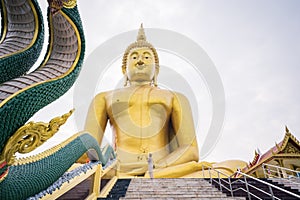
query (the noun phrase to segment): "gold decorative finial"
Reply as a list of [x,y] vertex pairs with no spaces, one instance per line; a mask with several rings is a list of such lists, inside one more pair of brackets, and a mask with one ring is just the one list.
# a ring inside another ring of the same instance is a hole
[[23,126],[16,131],[13,136],[10,137],[0,156],[0,163],[5,162],[9,165],[13,165],[15,158],[15,152],[23,153],[27,153],[32,151],[41,145],[54,135],[59,130],[60,126],[64,124],[74,111],[74,108],[67,113],[59,117],[53,118],[49,123],[37,122],[38,123],[30,122]]
[[281,149],[281,146],[280,148],[279,143],[278,145],[276,141],[275,144],[275,145],[277,149],[277,151]]
[[288,128],[285,124],[285,129],[286,133],[290,133]]
[[146,37],[143,26],[143,23],[141,23],[140,29],[139,29],[137,37],[137,41],[146,41]]

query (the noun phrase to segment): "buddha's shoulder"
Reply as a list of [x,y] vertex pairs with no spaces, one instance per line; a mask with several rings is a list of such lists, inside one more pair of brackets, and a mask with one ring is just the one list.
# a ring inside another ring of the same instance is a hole
[[[171,90],[161,88],[157,87],[152,87],[150,91],[150,95],[157,95],[166,97],[170,97],[175,98],[184,99],[186,98],[185,95],[179,92]],[[98,93],[95,97],[95,98],[100,99],[104,98],[105,99],[109,98],[113,96],[122,96],[124,95],[133,94],[134,92],[135,91],[130,88],[121,88],[113,90]]]
[[101,92],[97,94],[96,95],[94,98],[96,100],[105,99],[106,97],[110,92],[111,91],[104,91],[106,92]]
[[95,97],[95,99],[106,99],[110,98],[114,96],[118,96],[122,94],[128,93],[128,91],[124,88],[119,88],[121,89],[116,89],[102,92],[98,93]]
[[160,88],[158,87],[154,87],[156,88],[153,88],[152,92],[155,93],[161,94],[164,95],[173,96],[174,95],[174,91]]
[[180,98],[186,98],[185,95],[180,92],[171,90],[164,89],[158,88],[156,88],[156,90],[157,92],[162,94],[164,95],[168,95],[174,97],[182,99]]

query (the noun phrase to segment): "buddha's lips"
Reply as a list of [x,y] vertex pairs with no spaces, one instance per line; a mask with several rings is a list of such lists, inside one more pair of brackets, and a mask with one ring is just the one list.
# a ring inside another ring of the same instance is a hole
[[139,69],[143,69],[147,66],[144,64],[140,65],[136,65],[137,68]]

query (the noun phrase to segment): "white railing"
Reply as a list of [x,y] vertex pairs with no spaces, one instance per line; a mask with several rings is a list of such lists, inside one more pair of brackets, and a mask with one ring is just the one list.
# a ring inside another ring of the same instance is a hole
[[[276,189],[282,192],[290,195],[299,199],[300,199],[300,195],[294,193],[277,186],[261,180],[253,177],[244,173],[243,173],[239,171],[237,173],[238,175],[242,175],[246,181],[246,178],[255,180],[268,186],[270,191],[270,195],[268,195],[272,197],[272,199],[279,199],[279,198],[274,196],[273,191],[273,189]],[[266,192],[265,194],[267,194]]]
[[265,177],[266,178],[299,178],[300,180],[300,171],[293,170],[286,168],[274,165],[268,164],[263,164],[262,166]]
[[[222,192],[223,190],[223,188],[231,193],[232,198],[233,196],[233,192],[232,188],[231,177],[226,174],[219,171],[208,166],[205,167],[205,169],[203,164],[202,167],[203,177],[205,177],[204,170],[207,169],[209,170],[209,173],[210,183],[216,182],[219,186],[220,191]],[[218,179],[218,181],[212,178],[212,174],[217,175]],[[222,175],[226,177],[227,178],[220,178],[220,175]],[[227,186],[222,183],[225,183],[229,185],[229,189]]]
[[270,179],[279,183],[285,184],[287,186],[293,186],[299,190],[300,188],[300,171],[293,170],[286,168],[274,165],[267,164],[263,164],[262,167],[265,179],[266,178],[270,178]]
[[[218,184],[220,191],[223,191],[223,189],[229,191],[232,197],[234,196],[234,192],[241,191],[245,192],[246,193],[249,200],[251,200],[251,197],[254,197],[258,199],[262,199],[250,191],[250,187],[251,188],[270,197],[274,200],[276,199],[280,200],[281,199],[273,195],[273,189],[276,189],[295,197],[300,199],[300,195],[298,195],[286,190],[269,183],[259,179],[253,177],[239,171],[230,176],[208,166],[202,166],[202,169],[203,177],[205,177],[205,173],[204,170],[208,170],[209,172],[210,183],[212,184],[214,182]],[[267,192],[249,183],[248,182],[249,178],[251,181],[251,179],[261,183],[269,187],[269,192]],[[244,184],[245,188],[243,187],[239,187],[235,189],[233,189],[233,185],[239,183],[239,182]],[[217,177],[217,179],[213,179],[212,176]],[[234,178],[238,176],[239,178],[237,179]],[[226,178],[220,178],[222,177],[220,176],[224,177]]]

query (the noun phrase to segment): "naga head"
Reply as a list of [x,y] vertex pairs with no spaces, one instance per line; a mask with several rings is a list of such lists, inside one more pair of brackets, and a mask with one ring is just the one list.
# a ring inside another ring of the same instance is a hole
[[55,14],[56,13],[64,7],[67,8],[72,8],[76,6],[77,4],[77,0],[48,0],[48,3],[51,10],[51,13]]

